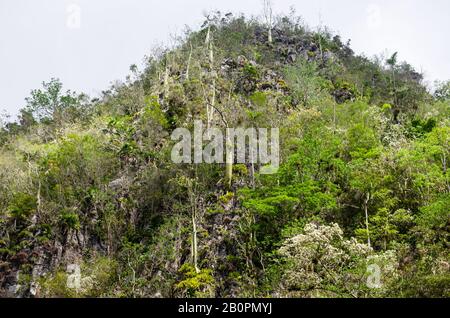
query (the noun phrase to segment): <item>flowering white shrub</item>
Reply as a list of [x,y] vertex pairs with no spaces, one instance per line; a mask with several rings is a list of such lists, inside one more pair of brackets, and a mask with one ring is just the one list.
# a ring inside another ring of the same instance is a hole
[[390,279],[395,272],[396,268],[395,254],[388,252],[378,256],[367,245],[358,243],[354,238],[348,240],[344,238],[343,233],[339,225],[322,226],[314,224],[307,224],[304,229],[304,233],[291,238],[285,241],[279,251],[286,261],[286,266],[282,280],[282,288],[287,296],[304,297],[364,297],[381,292],[382,283],[375,286],[367,286],[368,276],[373,273],[368,272],[368,267],[374,264],[380,268],[380,277],[375,280],[382,282],[385,274]]

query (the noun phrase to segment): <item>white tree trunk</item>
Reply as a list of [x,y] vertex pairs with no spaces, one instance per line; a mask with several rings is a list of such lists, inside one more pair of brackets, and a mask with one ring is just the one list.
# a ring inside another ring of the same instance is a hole
[[197,211],[196,203],[193,186],[192,181],[190,181],[189,184],[189,188],[188,188],[191,205],[192,217],[192,242],[191,246],[192,258],[192,262],[195,269],[198,274],[200,271],[198,265],[198,251],[197,230],[197,216],[196,209]]
[[227,133],[226,142],[226,180],[228,188],[231,189],[232,185],[233,168],[234,156],[234,147],[233,141]]
[[197,234],[197,230],[196,217],[195,212],[193,212],[192,217],[192,224],[193,228],[192,239],[192,252],[193,264],[195,269],[198,274],[200,271],[198,267],[198,249]]
[[164,100],[168,97],[169,89],[169,67],[167,62],[166,61],[166,66],[165,68],[163,89],[164,91]]
[[367,194],[367,197],[364,204],[365,218],[366,228],[367,236],[368,246],[370,249],[371,245],[370,234],[369,230],[369,226],[368,209],[368,205],[370,198],[370,194]]
[[192,43],[190,43],[190,52],[189,54],[187,66],[185,78],[187,79],[185,80],[189,80],[190,64],[191,66],[192,54],[193,52]]

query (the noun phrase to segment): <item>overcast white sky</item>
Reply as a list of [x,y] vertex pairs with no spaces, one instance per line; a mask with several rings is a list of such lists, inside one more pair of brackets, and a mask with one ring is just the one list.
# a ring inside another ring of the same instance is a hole
[[[60,78],[66,88],[96,96],[114,80],[123,80],[128,73],[130,65],[135,63],[139,65],[155,44],[167,42],[171,34],[180,33],[186,24],[196,30],[203,21],[203,12],[215,9],[253,15],[261,15],[261,0],[62,0],[0,0],[0,110],[5,109],[13,116],[25,104],[24,100],[32,89],[40,87],[42,81],[47,81],[52,77]],[[448,34],[450,30],[450,0],[439,0],[273,0],[275,13],[288,13],[291,5],[310,27],[318,26],[319,20],[346,39],[352,39],[352,48],[358,53],[364,53],[368,56],[388,52],[398,51],[400,60],[406,60],[419,70],[423,71],[428,81],[450,79],[450,45]],[[79,25],[76,16],[77,8],[80,14]]]

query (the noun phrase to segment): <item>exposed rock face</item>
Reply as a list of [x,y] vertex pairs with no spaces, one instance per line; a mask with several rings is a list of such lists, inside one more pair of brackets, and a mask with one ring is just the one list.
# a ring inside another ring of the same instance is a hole
[[39,286],[37,282],[32,282],[30,285],[30,287],[29,292],[31,297],[35,297],[38,296]]
[[236,270],[233,265],[229,260],[231,257],[239,255],[238,243],[240,239],[239,224],[240,220],[240,216],[234,213],[236,201],[232,198],[230,201],[223,204],[224,212],[205,216],[203,227],[207,231],[209,239],[202,248],[204,252],[203,258],[207,260],[208,266],[213,269],[216,274],[215,278],[218,283],[216,290],[216,297],[233,297],[235,288],[237,292],[237,286],[232,287],[233,283],[228,278],[230,274]]
[[[69,232],[65,243],[63,244],[58,240],[35,247],[32,249],[26,249],[14,255],[7,261],[0,264],[0,296],[7,297],[39,297],[39,279],[54,271],[62,266],[66,264],[81,263],[83,247],[88,244],[88,240],[86,236],[80,232]],[[20,269],[22,264],[29,264],[30,268],[29,272],[24,272]],[[27,283],[26,281],[21,281],[21,275],[22,273],[30,276],[31,280]],[[96,245],[94,247],[101,248],[100,246]],[[89,283],[86,280],[85,285]]]
[[115,190],[120,190],[126,187],[126,186],[129,182],[128,178],[126,176],[122,176],[122,177],[112,181],[108,185],[110,189]]
[[19,283],[20,274],[19,271],[9,271],[6,275],[3,282],[4,290],[3,294],[7,297],[20,297],[20,294],[19,294],[21,287]]

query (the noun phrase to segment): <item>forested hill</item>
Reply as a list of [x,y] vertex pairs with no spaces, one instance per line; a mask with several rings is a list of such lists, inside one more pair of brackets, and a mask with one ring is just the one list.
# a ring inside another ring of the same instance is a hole
[[[450,169],[450,82],[439,84],[435,92],[429,92],[423,84],[423,77],[396,54],[379,60],[356,55],[345,41],[325,28],[312,31],[293,15],[276,17],[273,23],[216,13],[210,15],[200,30],[187,32],[171,50],[157,50],[148,57],[143,71],[132,65],[127,81],[116,84],[93,101],[83,94],[65,90],[58,79],[52,79],[30,93],[16,123],[2,123],[0,134],[0,295],[4,297],[394,297],[450,297],[449,247]],[[276,174],[263,175],[259,164],[176,164],[170,159],[174,143],[170,136],[176,128],[193,129],[195,119],[222,130],[231,127],[280,128],[280,168]]]

